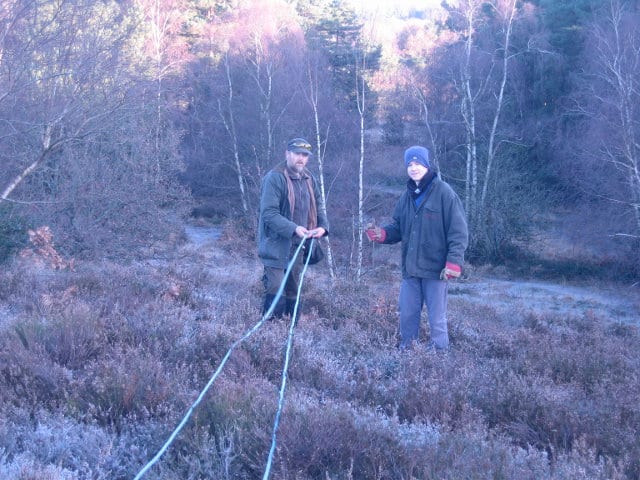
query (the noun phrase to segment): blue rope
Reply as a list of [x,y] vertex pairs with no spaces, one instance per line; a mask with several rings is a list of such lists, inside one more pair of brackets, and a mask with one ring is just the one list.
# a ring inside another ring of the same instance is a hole
[[291,352],[294,330],[297,320],[297,314],[302,286],[302,282],[310,260],[314,239],[312,238],[309,246],[307,258],[305,260],[304,267],[301,273],[296,300],[289,330],[287,345],[280,389],[278,407],[275,418],[272,436],[272,441],[266,468],[263,476],[263,480],[267,480],[269,477],[272,463],[276,447],[276,438],[281,414],[284,402],[284,394],[287,381],[287,374],[289,362],[291,356]]
[[[179,424],[159,451],[139,472],[134,478],[134,480],[139,480],[160,458],[165,452],[185,425],[195,409],[200,403],[209,389],[217,378],[230,356],[233,350],[242,342],[248,338],[263,325],[266,319],[270,317],[282,294],[287,280],[295,262],[305,242],[301,242],[295,252],[287,267],[283,280],[273,302],[267,311],[262,317],[260,321],[250,329],[238,340],[234,342],[224,357],[221,363],[200,394],[196,400],[189,409]],[[294,319],[297,312],[298,301],[297,300],[294,312]],[[298,296],[300,291],[299,287]]]

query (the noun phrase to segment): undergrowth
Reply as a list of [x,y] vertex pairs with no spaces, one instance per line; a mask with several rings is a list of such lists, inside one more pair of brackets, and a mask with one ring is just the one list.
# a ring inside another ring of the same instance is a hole
[[[410,353],[397,351],[397,279],[385,284],[326,281],[322,269],[309,271],[304,313],[296,328],[286,395],[271,478],[284,479],[640,479],[640,376],[640,346],[637,325],[608,324],[587,311],[581,316],[509,312],[520,321],[508,322],[489,305],[479,307],[453,295],[450,299],[451,353],[439,356],[424,348],[428,335]],[[222,360],[230,345],[259,320],[261,268],[248,253],[225,248],[220,252],[186,252],[164,262],[130,264],[77,262],[73,270],[56,270],[21,259],[0,273],[0,479],[131,479],[162,446]],[[154,479],[261,478],[269,450],[289,324],[284,321],[269,321],[232,354],[224,370],[180,434],[147,476]]]

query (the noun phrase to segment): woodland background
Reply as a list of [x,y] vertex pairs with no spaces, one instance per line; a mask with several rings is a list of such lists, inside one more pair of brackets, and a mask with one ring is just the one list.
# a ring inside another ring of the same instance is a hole
[[[274,476],[282,479],[333,478],[640,478],[640,396],[637,287],[640,276],[640,37],[639,1],[466,0],[371,8],[334,1],[101,0],[4,0],[0,9],[0,477],[14,479],[131,479],[165,441],[230,346],[256,319],[262,292],[255,243],[260,178],[283,157],[287,139],[303,135],[315,145],[311,168],[320,180],[331,227],[325,265],[311,271],[305,313],[298,328]],[[404,356],[396,351],[398,246],[372,246],[362,238],[365,223],[386,221],[405,183],[402,150],[415,143],[429,147],[443,178],[457,190],[465,206],[472,236],[464,278],[450,290],[452,354],[440,357],[420,349]],[[234,355],[229,369],[149,478],[260,478],[268,451],[287,324],[271,322]],[[510,298],[496,275],[522,286],[527,305]],[[533,308],[534,297],[544,286],[530,281],[554,281],[559,288]],[[606,302],[623,293],[632,299],[624,307]],[[204,232],[213,243],[194,241],[192,231]],[[486,291],[497,291],[499,300],[485,301]]]
[[[80,258],[125,255],[166,237],[174,224],[189,214],[217,220],[245,220],[248,236],[255,231],[260,176],[282,158],[287,138],[307,136],[315,146],[328,212],[333,221],[331,240],[348,252],[349,269],[362,274],[362,223],[390,210],[389,204],[377,211],[385,185],[396,185],[401,177],[401,150],[414,143],[429,146],[444,178],[453,184],[463,198],[472,232],[469,260],[496,263],[515,256],[513,249],[561,219],[571,243],[589,259],[596,252],[600,262],[622,261],[618,275],[638,276],[640,221],[639,119],[637,1],[459,1],[420,9],[362,10],[359,15],[349,4],[335,1],[263,2],[177,1],[10,1],[4,2],[0,19],[0,222],[2,259],[26,244],[25,229],[49,225],[62,252]],[[332,271],[340,267],[341,258],[331,259]]]

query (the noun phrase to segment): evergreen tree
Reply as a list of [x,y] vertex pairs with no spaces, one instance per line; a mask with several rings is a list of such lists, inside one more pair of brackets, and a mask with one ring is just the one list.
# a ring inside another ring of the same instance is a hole
[[[351,111],[356,109],[356,93],[354,88],[356,73],[356,69],[365,66],[366,71],[371,72],[377,70],[379,66],[381,51],[380,47],[369,45],[363,35],[363,24],[358,18],[354,10],[338,0],[320,1],[315,4],[311,3],[300,7],[302,15],[308,19],[306,36],[309,49],[324,51],[327,56],[336,98],[343,107]],[[366,94],[373,100],[372,93],[369,89]]]
[[576,0],[568,1],[546,0],[537,0],[533,2],[539,7],[539,15],[548,40],[552,55],[546,55],[541,59],[534,94],[537,99],[537,106],[543,111],[550,113],[555,113],[562,100],[571,90],[570,78],[579,68],[588,31],[585,26],[591,19],[594,10],[603,4],[605,0]]

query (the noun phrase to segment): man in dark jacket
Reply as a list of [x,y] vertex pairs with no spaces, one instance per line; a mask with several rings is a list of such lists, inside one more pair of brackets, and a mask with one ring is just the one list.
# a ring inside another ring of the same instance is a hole
[[437,350],[447,350],[449,346],[447,319],[447,298],[448,280],[459,277],[464,260],[464,253],[468,244],[468,232],[465,214],[460,199],[449,185],[437,177],[435,169],[431,166],[428,149],[414,145],[405,151],[404,158],[409,178],[407,188],[396,205],[392,223],[381,228],[372,226],[365,231],[371,241],[390,244],[402,241],[402,280],[399,298],[401,349],[409,348],[418,337],[422,306],[426,303],[431,339],[429,343]]
[[[263,279],[265,290],[263,314],[267,312],[274,300],[282,282],[288,264],[300,243],[306,238],[318,239],[328,234],[328,221],[322,213],[322,201],[316,180],[306,168],[311,152],[311,145],[303,138],[294,138],[288,142],[285,154],[285,162],[277,166],[267,173],[262,182],[258,231],[258,255],[264,265],[264,274]],[[297,295],[300,274],[303,263],[303,256],[299,255],[285,284],[284,295],[275,307],[272,316],[277,317],[293,314]]]

